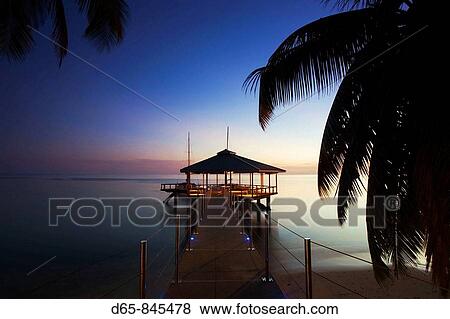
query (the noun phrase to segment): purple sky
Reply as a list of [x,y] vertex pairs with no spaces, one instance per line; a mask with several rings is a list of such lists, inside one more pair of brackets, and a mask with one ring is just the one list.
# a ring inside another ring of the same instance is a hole
[[[23,63],[11,63],[0,57],[0,142],[1,148],[0,173],[141,174],[176,173],[186,160],[186,134],[191,131],[193,161],[209,157],[225,147],[227,125],[231,128],[230,148],[241,155],[286,168],[292,173],[311,173],[315,171],[322,133],[332,96],[306,102],[273,121],[266,132],[261,131],[257,119],[257,99],[242,92],[241,87],[245,78],[254,68],[264,65],[270,55],[286,36],[302,25],[332,12],[318,1],[289,0],[285,1],[140,1],[129,1],[131,14],[125,41],[121,46],[108,53],[100,53],[81,37],[83,21],[73,6],[67,6],[71,50],[181,119],[179,123],[150,104],[73,57],[68,56],[59,70],[51,43],[39,36],[35,37],[35,48]],[[47,35],[51,31],[47,25],[40,30]]]

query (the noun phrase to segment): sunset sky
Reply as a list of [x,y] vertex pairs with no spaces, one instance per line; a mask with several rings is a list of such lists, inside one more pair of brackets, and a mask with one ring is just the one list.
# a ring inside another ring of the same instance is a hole
[[[108,53],[100,53],[81,37],[83,21],[69,1],[67,7],[70,36],[69,49],[159,105],[182,121],[176,121],[145,101],[72,56],[68,56],[59,70],[52,44],[35,34],[35,48],[23,63],[10,63],[0,56],[0,142],[1,148],[0,173],[140,174],[175,173],[186,161],[186,132],[191,131],[193,161],[213,155],[226,146],[226,127],[230,126],[230,148],[241,155],[286,168],[292,173],[312,173],[315,169],[324,125],[333,96],[310,100],[274,120],[265,133],[258,125],[258,98],[244,94],[241,87],[246,76],[255,68],[263,65],[282,40],[298,27],[333,12],[318,1],[294,0],[280,2],[272,1],[140,1],[130,1],[130,18],[125,39],[121,46]],[[40,30],[46,34],[52,33],[48,26]]]

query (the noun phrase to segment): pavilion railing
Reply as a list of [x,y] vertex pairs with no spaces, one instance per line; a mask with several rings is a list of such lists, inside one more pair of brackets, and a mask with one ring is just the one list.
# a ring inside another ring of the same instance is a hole
[[244,197],[259,196],[277,194],[277,186],[260,185],[242,184],[213,184],[203,185],[191,184],[188,190],[187,183],[172,183],[170,184],[161,184],[161,191],[184,191],[189,192],[190,195],[197,195],[201,196],[206,194],[206,192],[210,191],[219,193],[227,190],[235,195]]

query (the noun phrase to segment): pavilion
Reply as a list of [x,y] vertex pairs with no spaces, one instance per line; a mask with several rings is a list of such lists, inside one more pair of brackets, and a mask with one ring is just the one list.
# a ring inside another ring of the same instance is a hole
[[[270,196],[278,193],[278,174],[286,170],[240,156],[230,150],[224,149],[214,156],[188,166],[181,169],[180,172],[186,174],[186,182],[170,184],[162,184],[160,190],[171,193],[169,198],[174,196],[193,197],[199,197],[203,196],[214,197],[226,197],[231,196],[236,200],[259,200],[265,198],[270,202]],[[194,182],[193,176],[201,176]]]

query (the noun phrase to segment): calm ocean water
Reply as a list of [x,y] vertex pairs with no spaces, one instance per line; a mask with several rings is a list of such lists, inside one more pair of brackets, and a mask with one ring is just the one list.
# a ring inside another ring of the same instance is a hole
[[[156,234],[149,242],[150,282],[149,290],[152,297],[160,297],[170,282],[173,269],[174,228],[136,227],[124,219],[121,227],[112,227],[107,216],[106,221],[97,227],[77,227],[66,218],[58,227],[48,227],[48,198],[61,197],[77,198],[82,197],[104,198],[109,197],[153,197],[163,199],[167,194],[159,191],[160,183],[182,181],[182,176],[136,176],[100,178],[86,177],[36,177],[0,178],[0,245],[2,257],[0,263],[0,297],[54,298],[137,297],[138,248],[140,240]],[[332,226],[324,227],[313,223],[308,213],[302,219],[308,226],[295,225],[287,219],[281,219],[280,223],[304,236],[309,236],[314,240],[364,258],[369,258],[364,218],[360,218],[357,227],[338,226],[336,221]],[[282,175],[278,177],[279,197],[301,198],[309,208],[317,198],[316,176],[300,175]],[[351,259],[323,251],[315,254],[314,267],[326,269],[337,269],[364,266]],[[280,227],[276,236],[292,249],[301,248],[302,241]],[[273,217],[297,214],[293,205],[272,205]],[[320,209],[320,215],[324,218],[336,218],[336,207],[326,206]]]

